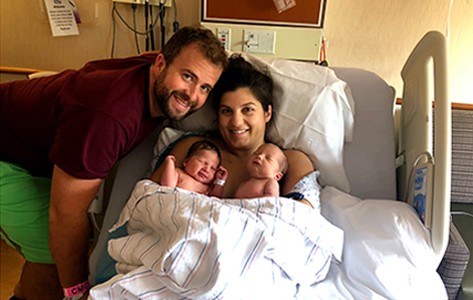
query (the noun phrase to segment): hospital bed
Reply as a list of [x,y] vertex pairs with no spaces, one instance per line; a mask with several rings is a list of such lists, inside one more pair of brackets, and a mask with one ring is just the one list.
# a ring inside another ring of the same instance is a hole
[[[262,278],[267,270],[255,263],[244,278],[238,277],[232,284],[230,273],[223,270],[225,263],[222,258],[222,271],[213,271],[224,278],[213,278],[215,284],[206,290],[177,284],[178,279],[168,274],[161,276],[158,269],[147,268],[145,262],[135,260],[119,275],[111,277],[116,264],[108,256],[107,245],[114,235],[108,231],[120,219],[122,228],[135,224],[127,230],[139,233],[138,224],[147,216],[132,216],[142,203],[162,203],[167,199],[174,201],[204,201],[231,211],[235,205],[255,212],[240,200],[219,201],[194,195],[174,198],[175,193],[183,196],[184,192],[162,189],[143,179],[167,144],[182,132],[160,128],[132,153],[118,164],[113,178],[106,179],[110,188],[101,232],[90,260],[91,280],[97,284],[91,296],[97,299],[105,297],[116,299],[174,299],[190,298],[257,299],[266,298],[276,291],[279,299],[286,299],[285,294],[300,299],[452,299],[457,291],[447,290],[448,286],[437,271],[449,242],[450,210],[451,120],[445,37],[437,32],[429,32],[421,40],[408,59],[401,74],[404,81],[403,104],[397,126],[394,117],[395,91],[377,75],[366,70],[350,68],[325,68],[309,63],[274,59],[270,60],[246,56],[255,65],[268,70],[275,81],[276,123],[269,131],[268,138],[286,148],[297,148],[307,153],[318,170],[319,189],[315,194],[320,200],[321,216],[343,232],[340,253],[333,247],[324,248],[329,258],[329,268],[324,267],[322,276],[314,277],[306,267],[302,272],[311,280],[300,279],[299,273],[286,265],[298,263],[284,258],[298,255],[286,252],[281,258],[261,251],[255,257],[272,257],[271,268],[279,267],[277,274],[287,276],[281,281],[265,282]],[[264,199],[259,202],[271,215],[275,209],[299,211],[297,218],[319,218],[302,205],[287,199]],[[179,130],[196,131],[208,129],[213,112],[208,107],[176,126]],[[427,199],[426,210],[429,215],[422,221],[417,210],[408,202],[420,193]],[[296,220],[291,226],[296,227],[305,239],[316,243],[327,237],[313,229],[303,229]],[[277,250],[277,236],[268,236],[268,243]],[[258,215],[257,223],[269,226],[265,218]],[[166,199],[145,199],[157,193]],[[321,258],[316,254],[308,259],[316,260]],[[288,292],[280,291],[281,286],[287,286]],[[125,240],[119,247],[132,242]],[[169,294],[158,294],[165,289]],[[233,293],[224,293],[225,287]],[[435,110],[431,107],[435,98]],[[420,191],[419,183],[425,184]],[[279,283],[278,289],[271,285]]]

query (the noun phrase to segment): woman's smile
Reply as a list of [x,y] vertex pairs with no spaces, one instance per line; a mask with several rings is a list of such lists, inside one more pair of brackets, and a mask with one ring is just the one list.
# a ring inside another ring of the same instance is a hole
[[230,130],[230,132],[236,135],[241,135],[245,133],[249,132],[249,129],[241,129],[237,130]]

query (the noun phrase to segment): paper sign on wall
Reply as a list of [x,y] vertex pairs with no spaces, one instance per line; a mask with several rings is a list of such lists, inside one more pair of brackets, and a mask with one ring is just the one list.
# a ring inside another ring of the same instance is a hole
[[79,33],[77,24],[80,19],[75,5],[74,0],[44,0],[46,7],[51,28],[53,36],[63,36],[78,35]]
[[286,10],[295,6],[296,4],[295,0],[273,0],[274,3],[278,11],[278,13],[281,13]]

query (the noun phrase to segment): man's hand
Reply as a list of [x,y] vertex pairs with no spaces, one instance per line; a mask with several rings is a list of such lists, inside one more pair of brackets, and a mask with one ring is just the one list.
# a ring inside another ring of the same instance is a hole
[[71,287],[87,280],[88,276],[89,224],[87,213],[90,204],[96,195],[102,181],[102,179],[93,179],[89,180],[79,179],[71,176],[56,166],[54,166],[51,191],[51,199],[49,213],[50,250],[57,266],[61,283],[64,288]]

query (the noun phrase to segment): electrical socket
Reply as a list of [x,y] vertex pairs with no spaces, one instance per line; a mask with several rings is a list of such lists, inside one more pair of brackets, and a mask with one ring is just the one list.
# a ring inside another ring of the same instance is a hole
[[231,49],[231,30],[228,28],[219,28],[221,27],[217,28],[217,36],[225,50],[230,51]]
[[244,38],[243,51],[245,52],[258,53],[275,54],[275,43],[276,33],[275,31],[257,30],[248,30],[244,29]]
[[[159,6],[161,2],[162,3],[164,4],[164,7],[172,7],[172,0],[149,0],[149,4],[155,6]],[[127,4],[132,4],[145,5],[146,0],[112,0],[113,2]]]

